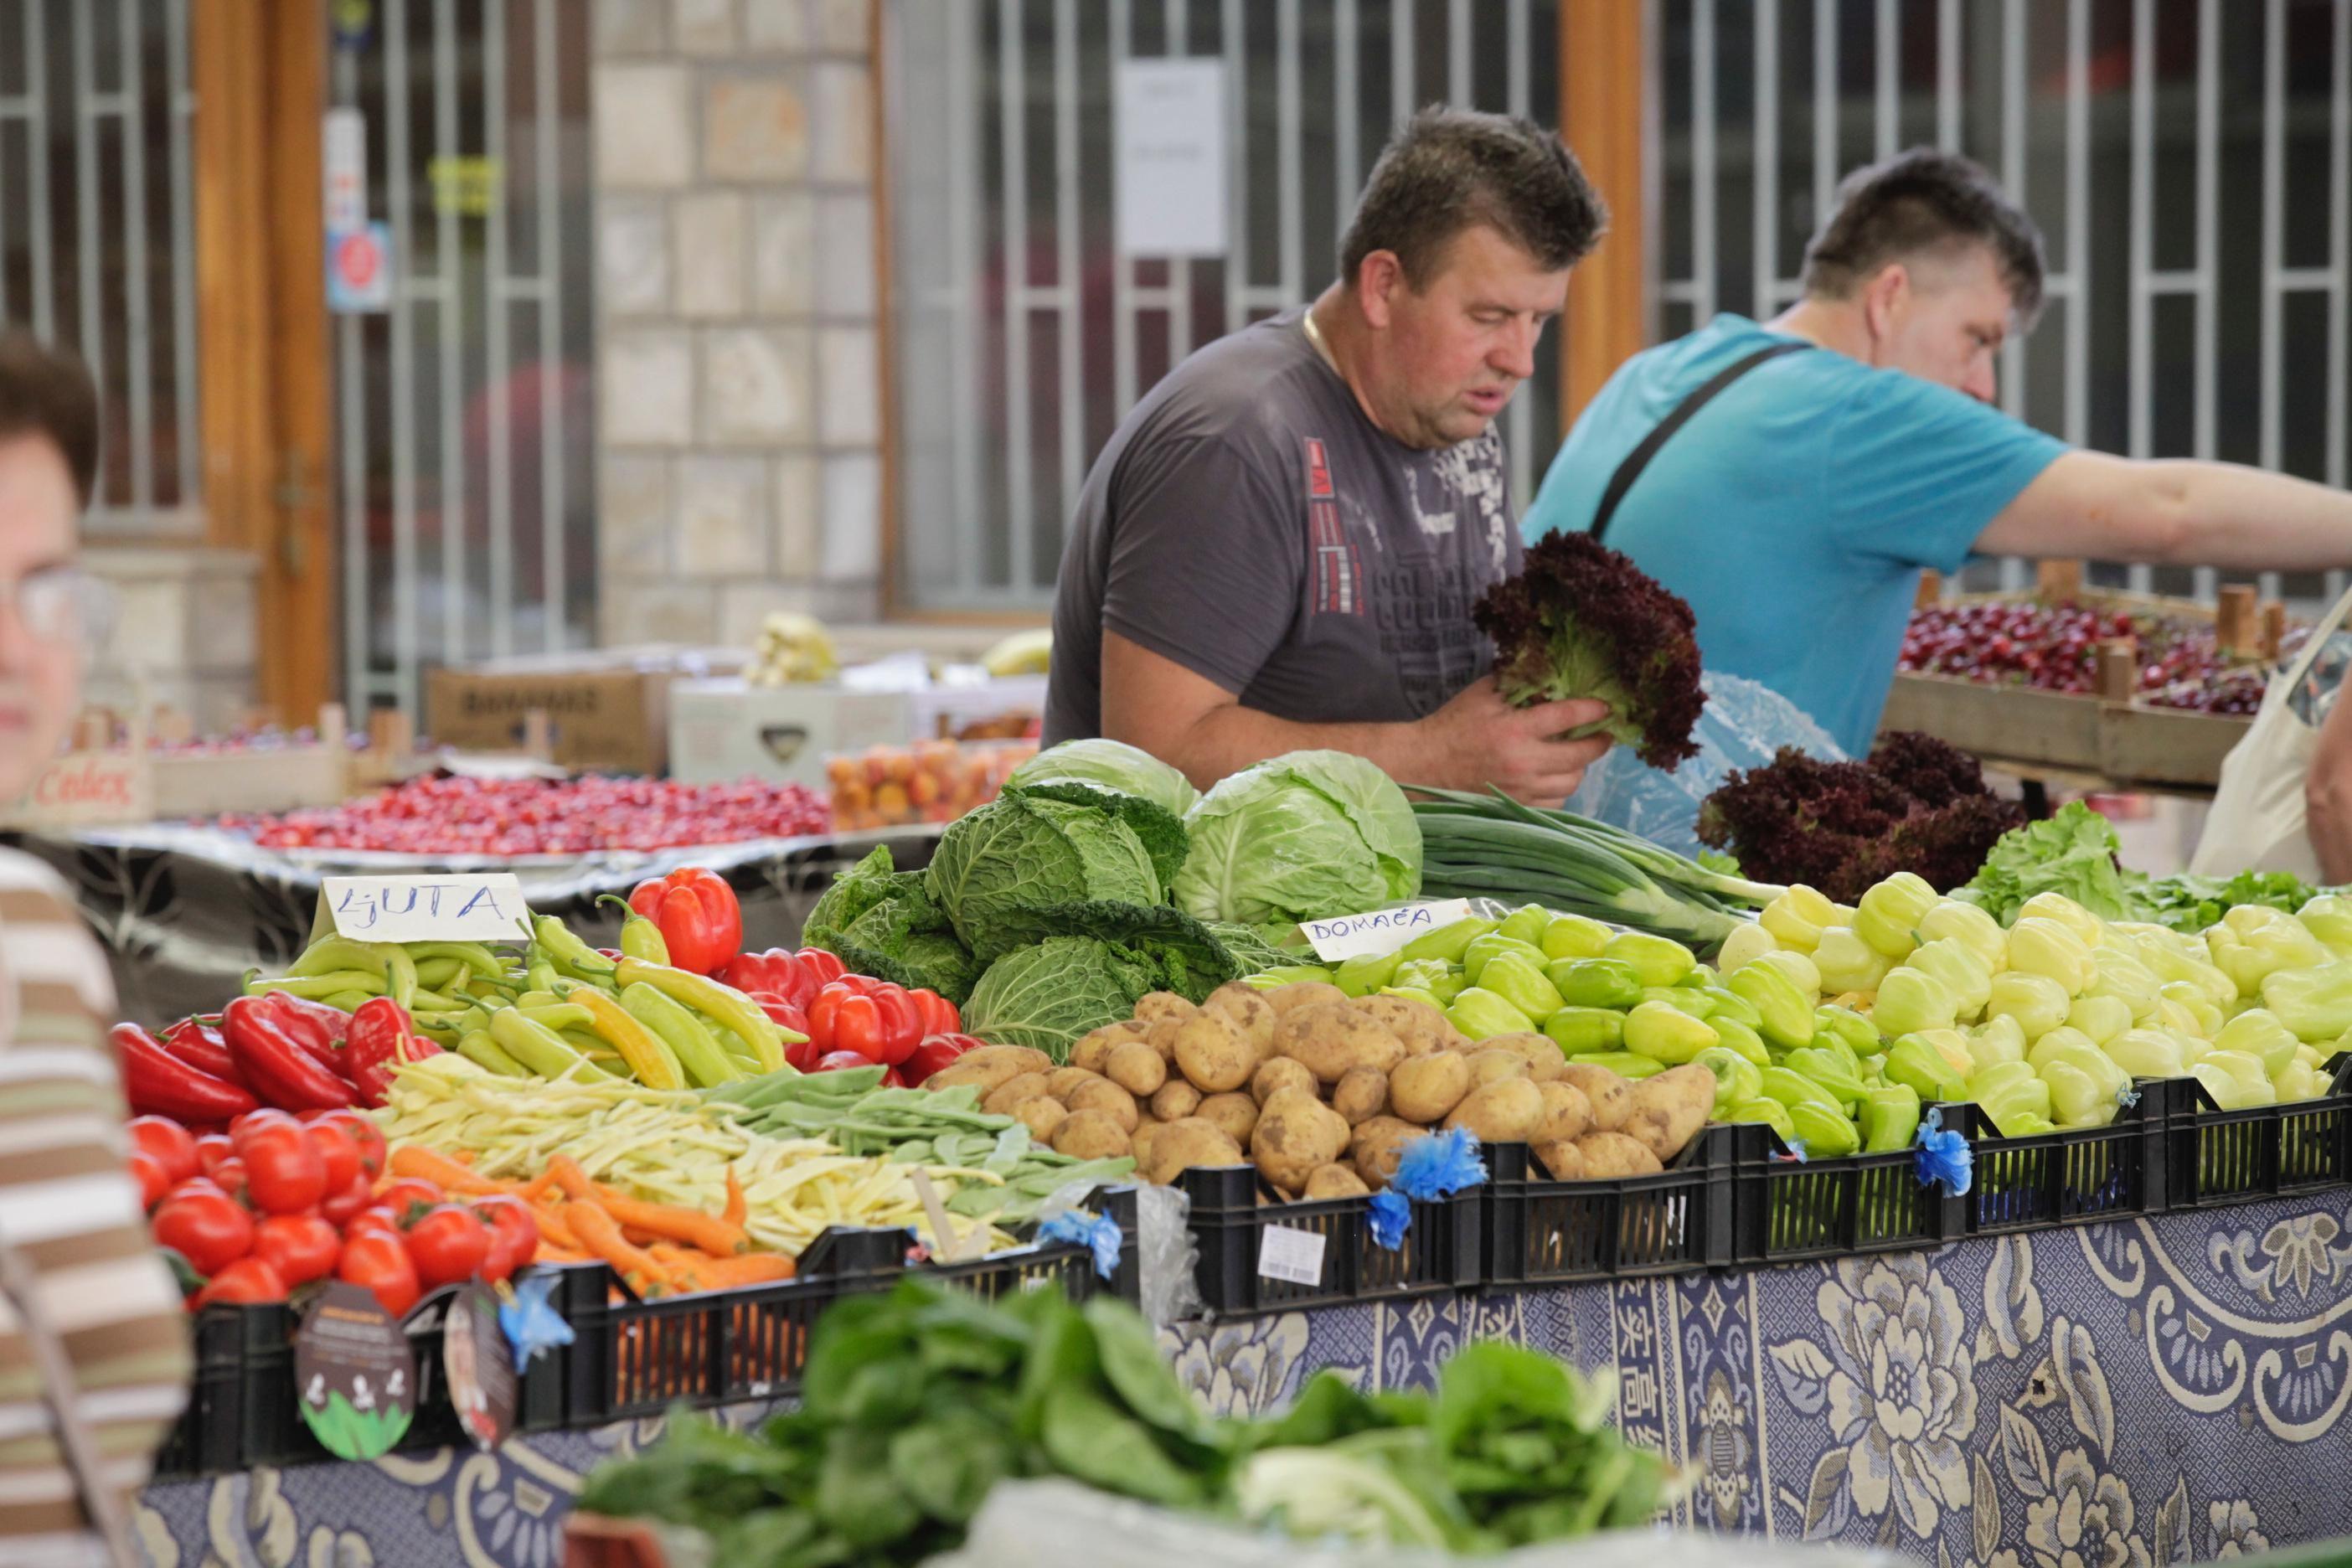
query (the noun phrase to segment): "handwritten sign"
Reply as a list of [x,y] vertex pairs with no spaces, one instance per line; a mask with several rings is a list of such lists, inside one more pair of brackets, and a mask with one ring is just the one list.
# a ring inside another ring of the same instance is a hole
[[498,942],[517,939],[529,910],[518,878],[509,872],[435,876],[346,877],[323,879],[324,904],[338,933],[349,939],[375,942],[458,941]]
[[1319,959],[1330,963],[1359,957],[1372,957],[1393,952],[1413,938],[1469,916],[1467,900],[1451,900],[1412,904],[1398,908],[1302,922],[1302,927]]

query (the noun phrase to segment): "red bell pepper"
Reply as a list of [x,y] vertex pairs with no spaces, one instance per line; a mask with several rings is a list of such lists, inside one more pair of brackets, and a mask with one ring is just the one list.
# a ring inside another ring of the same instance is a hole
[[351,1015],[330,1005],[279,992],[256,998],[282,1031],[315,1060],[350,1081],[341,1046],[350,1031]]
[[908,992],[922,1012],[925,1036],[957,1034],[961,1028],[960,1015],[956,1005],[936,992],[927,988],[916,988]]
[[877,983],[866,994],[875,1004],[882,1024],[878,1055],[873,1058],[887,1066],[896,1066],[910,1056],[927,1033],[920,1006],[904,988],[887,983]]
[[166,1051],[176,1058],[213,1077],[242,1086],[242,1078],[219,1032],[199,1018],[190,1017],[170,1026],[156,1037]]
[[819,986],[840,980],[845,973],[845,966],[837,956],[824,950],[813,947],[803,947],[796,956],[808,967]]
[[809,1030],[805,1014],[801,1008],[772,993],[761,991],[752,991],[745,994],[773,1023],[794,1033],[805,1036]]
[[926,1037],[910,1056],[896,1068],[909,1085],[919,1086],[934,1073],[948,1066],[965,1052],[978,1047],[982,1043],[971,1036],[951,1032],[933,1034]]
[[255,1096],[237,1085],[205,1073],[174,1057],[143,1028],[123,1022],[109,1032],[121,1061],[126,1098],[134,1114],[166,1116],[185,1123],[218,1122],[257,1109]]
[[411,1016],[389,997],[377,997],[362,1005],[352,1016],[344,1055],[362,1103],[372,1107],[383,1105],[398,1066],[440,1052],[439,1047],[414,1036]]
[[789,949],[777,948],[756,953],[742,953],[730,960],[718,976],[724,983],[749,994],[767,993],[804,1010],[821,983],[812,969]]
[[888,1053],[890,1045],[888,1028],[877,1002],[872,997],[852,994],[842,996],[832,1013],[832,1045],[828,1055],[849,1051],[871,1063],[889,1064]]
[[656,923],[667,945],[669,965],[700,975],[714,975],[740,952],[742,929],[740,906],[733,889],[719,874],[703,868],[683,868],[659,879],[649,879],[633,889],[627,901],[634,911]]
[[355,1103],[355,1086],[322,1063],[283,1021],[281,1011],[268,1005],[278,997],[237,997],[224,1009],[222,1029],[225,1041],[246,1080],[260,1098],[285,1110],[331,1109]]

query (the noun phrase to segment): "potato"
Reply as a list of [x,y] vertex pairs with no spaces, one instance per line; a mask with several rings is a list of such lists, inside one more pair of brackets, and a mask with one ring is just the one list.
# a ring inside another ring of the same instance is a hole
[[1248,1093],[1228,1092],[1202,1098],[1193,1114],[1219,1127],[1239,1145],[1245,1146],[1253,1132],[1260,1114],[1260,1106]]
[[1139,999],[1134,1010],[1133,1018],[1150,1023],[1171,1020],[1180,1023],[1192,1017],[1197,1010],[1190,1001],[1179,994],[1165,991],[1148,994]]
[[1427,1129],[1389,1115],[1368,1120],[1355,1129],[1349,1151],[1354,1167],[1369,1187],[1376,1190],[1385,1186],[1393,1176],[1404,1147],[1427,1133]]
[[1174,1047],[1176,1066],[1192,1083],[1208,1093],[1234,1090],[1247,1083],[1257,1064],[1257,1056],[1229,1016],[1221,1011],[1204,1011],[1185,1021],[1178,1029]]
[[1068,1096],[1087,1082],[1095,1081],[1102,1076],[1100,1070],[1072,1066],[1058,1068],[1047,1075],[1046,1094],[1067,1103]]
[[1153,1117],[1163,1122],[1171,1122],[1192,1115],[1203,1098],[1200,1090],[1184,1079],[1179,1076],[1167,1079],[1160,1089],[1150,1097],[1150,1109]]
[[1500,1079],[1472,1089],[1444,1122],[1445,1128],[1467,1127],[1484,1142],[1525,1142],[1545,1117],[1545,1101],[1538,1086],[1525,1077]]
[[1576,1181],[1585,1179],[1587,1175],[1583,1153],[1574,1142],[1547,1142],[1531,1144],[1531,1151],[1555,1181]]
[[1260,1106],[1276,1090],[1283,1088],[1298,1088],[1312,1093],[1318,1091],[1319,1084],[1313,1072],[1302,1063],[1287,1057],[1276,1056],[1266,1060],[1260,1065],[1251,1079],[1250,1093]]
[[1160,1127],[1150,1146],[1150,1162],[1144,1171],[1145,1178],[1157,1184],[1172,1184],[1183,1170],[1199,1167],[1230,1166],[1245,1163],[1241,1145],[1214,1124],[1199,1118],[1189,1118]]
[[1046,1095],[1048,1091],[1047,1074],[1032,1071],[1019,1074],[1006,1080],[983,1099],[981,1108],[990,1114],[1010,1115],[1023,1100]]
[[1342,1077],[1333,1091],[1332,1105],[1351,1128],[1374,1116],[1383,1114],[1389,1108],[1390,1077],[1378,1068],[1367,1066],[1353,1068]]
[[1253,1161],[1275,1185],[1294,1192],[1301,1190],[1308,1175],[1317,1168],[1336,1160],[1349,1146],[1351,1130],[1339,1113],[1303,1090],[1285,1089],[1273,1096],[1262,1110],[1249,1142]]
[[1346,1164],[1335,1162],[1320,1167],[1310,1173],[1301,1195],[1307,1201],[1368,1195],[1370,1190],[1357,1172]]
[[1566,1062],[1560,1077],[1584,1093],[1591,1108],[1591,1131],[1610,1131],[1622,1127],[1630,1110],[1631,1082],[1603,1068],[1590,1064]]
[[1351,1068],[1369,1065],[1386,1072],[1405,1058],[1405,1048],[1396,1036],[1376,1020],[1342,1004],[1297,1010],[1284,1016],[1276,1035],[1276,1053],[1303,1062],[1324,1086],[1334,1085]]
[[1144,1120],[1129,1136],[1130,1152],[1136,1163],[1139,1173],[1148,1170],[1152,1150],[1156,1147],[1158,1138],[1165,1132],[1167,1124]]
[[1410,1056],[1444,1048],[1458,1035],[1439,1010],[1426,1003],[1409,997],[1373,994],[1352,999],[1348,1005],[1356,1011],[1374,1019],[1397,1037]]
[[1566,1065],[1565,1056],[1558,1044],[1546,1036],[1532,1032],[1517,1032],[1490,1037],[1480,1043],[1479,1049],[1508,1048],[1518,1053],[1527,1060],[1533,1079],[1539,1083],[1559,1079]]
[[998,1057],[983,1061],[971,1060],[980,1052],[968,1052],[964,1057],[957,1058],[925,1080],[924,1087],[940,1089],[971,1086],[979,1089],[984,1104],[988,1096],[1015,1078],[1039,1071],[1018,1059]]
[[1045,1094],[1022,1100],[1013,1112],[1014,1118],[1026,1126],[1033,1138],[1041,1142],[1049,1142],[1055,1130],[1069,1113],[1066,1105]]
[[1659,1173],[1664,1167],[1651,1150],[1636,1139],[1617,1131],[1588,1132],[1573,1143],[1582,1160],[1584,1177],[1601,1179]]
[[1591,1107],[1580,1089],[1564,1080],[1556,1079],[1537,1084],[1544,1103],[1544,1113],[1536,1129],[1528,1134],[1528,1142],[1538,1144],[1570,1142],[1581,1135],[1591,1125]]
[[1202,1004],[1204,1010],[1221,1012],[1233,1022],[1241,1037],[1250,1043],[1256,1057],[1262,1060],[1270,1050],[1278,1016],[1263,993],[1237,980],[1218,988]]
[[1278,1016],[1300,1007],[1328,1004],[1344,1004],[1349,1000],[1347,994],[1335,985],[1325,983],[1299,982],[1268,989],[1261,994]]
[[1662,1164],[1675,1158],[1702,1127],[1712,1111],[1716,1089],[1715,1076],[1706,1068],[1694,1063],[1674,1068],[1634,1084],[1629,1093],[1629,1112],[1621,1131],[1641,1142]]
[[1532,1079],[1531,1069],[1525,1057],[1507,1047],[1491,1047],[1482,1044],[1464,1058],[1471,1077],[1473,1089],[1509,1079]]
[[1425,1125],[1436,1123],[1452,1111],[1473,1086],[1472,1074],[1462,1054],[1448,1049],[1409,1058],[1390,1071],[1390,1111],[1403,1121]]
[[1073,1092],[1068,1103],[1073,1113],[1094,1111],[1107,1115],[1126,1133],[1132,1133],[1139,1124],[1140,1117],[1135,1098],[1122,1087],[1106,1079],[1082,1086]]
[[1165,1062],[1173,1062],[1175,1042],[1181,1026],[1181,1020],[1168,1018],[1148,1025],[1145,1038]]
[[1129,1131],[1106,1111],[1091,1110],[1073,1110],[1057,1127],[1051,1144],[1056,1152],[1078,1160],[1111,1159],[1127,1156],[1132,1152]]
[[1138,1040],[1126,1043],[1114,1049],[1107,1065],[1105,1076],[1140,1099],[1155,1094],[1168,1079],[1168,1065],[1147,1042]]
[[1105,1026],[1083,1037],[1073,1045],[1068,1059],[1070,1066],[1097,1073],[1102,1072],[1110,1052],[1119,1045],[1145,1038],[1149,1033],[1150,1025],[1131,1020]]

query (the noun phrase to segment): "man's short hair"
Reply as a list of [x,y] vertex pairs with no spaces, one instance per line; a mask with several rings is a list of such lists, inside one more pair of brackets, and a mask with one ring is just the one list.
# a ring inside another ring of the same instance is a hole
[[1916,147],[1852,173],[1839,184],[1834,206],[1807,247],[1802,281],[1809,296],[1847,300],[1869,278],[1886,265],[1929,251],[1982,244],[1994,254],[2020,323],[2032,324],[2043,300],[2042,237],[2032,220],[2009,199],[1984,168],[1963,156]]
[[48,347],[23,330],[0,330],[0,441],[23,437],[43,437],[56,447],[72,477],[79,504],[87,509],[96,489],[100,440],[100,402],[93,380],[79,358],[67,351]]
[[1386,146],[1372,171],[1341,246],[1342,279],[1352,288],[1368,256],[1383,248],[1397,256],[1408,285],[1418,291],[1436,274],[1446,246],[1458,234],[1479,224],[1493,226],[1546,270],[1565,270],[1592,249],[1607,225],[1604,205],[1561,138],[1528,119],[1433,106],[1420,110]]

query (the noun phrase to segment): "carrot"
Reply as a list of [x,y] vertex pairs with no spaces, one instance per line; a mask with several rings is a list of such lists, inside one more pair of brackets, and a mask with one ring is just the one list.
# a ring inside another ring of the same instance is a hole
[[614,1217],[593,1203],[577,1202],[565,1205],[562,1215],[591,1253],[604,1260],[642,1294],[658,1294],[674,1287],[673,1275],[659,1260],[626,1241]]
[[778,1253],[751,1253],[733,1257],[713,1258],[700,1268],[699,1273],[709,1287],[720,1289],[782,1281],[795,1278],[795,1265],[792,1258]]
[[517,1193],[517,1184],[482,1177],[459,1163],[416,1145],[400,1145],[391,1149],[388,1163],[389,1173],[397,1178],[415,1178],[433,1182],[447,1193],[483,1195]]
[[561,1205],[551,1203],[532,1205],[532,1213],[538,1224],[542,1244],[550,1243],[572,1250],[579,1250],[579,1239],[563,1215]]
[[559,1153],[551,1157],[539,1183],[560,1188],[567,1196],[576,1201],[595,1201],[598,1196],[596,1185],[570,1156]]
[[747,1249],[751,1240],[740,1226],[695,1210],[639,1201],[606,1186],[593,1185],[593,1200],[623,1226],[659,1238],[682,1242],[721,1258]]
[[744,1226],[747,1216],[747,1204],[744,1192],[731,1163],[726,1170],[727,1201],[721,1216],[724,1222],[740,1228]]

